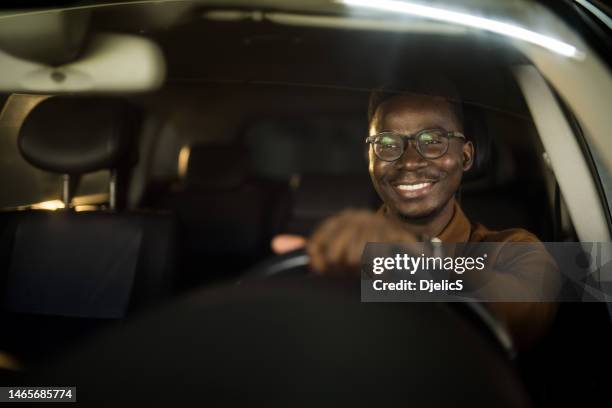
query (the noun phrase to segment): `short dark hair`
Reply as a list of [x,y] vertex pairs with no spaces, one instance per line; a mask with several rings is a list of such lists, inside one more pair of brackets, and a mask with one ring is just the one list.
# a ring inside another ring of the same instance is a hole
[[375,88],[370,93],[368,105],[368,123],[371,123],[378,107],[384,102],[392,98],[400,96],[422,96],[438,98],[442,98],[449,104],[454,115],[463,128],[464,124],[463,105],[459,93],[453,83],[444,77],[429,77],[425,78],[419,78],[419,81],[407,87],[400,87],[387,85]]

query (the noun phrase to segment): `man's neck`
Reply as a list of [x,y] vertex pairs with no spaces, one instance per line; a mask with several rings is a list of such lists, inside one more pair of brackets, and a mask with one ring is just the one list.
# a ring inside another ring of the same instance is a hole
[[450,222],[454,214],[455,199],[453,196],[440,211],[427,217],[419,218],[407,218],[391,211],[387,212],[387,216],[400,222],[405,229],[419,239],[428,239],[439,236],[441,233]]

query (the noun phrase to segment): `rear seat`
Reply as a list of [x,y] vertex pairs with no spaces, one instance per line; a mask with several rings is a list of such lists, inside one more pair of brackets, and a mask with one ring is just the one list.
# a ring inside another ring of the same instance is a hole
[[364,174],[305,174],[297,177],[292,198],[292,204],[287,221],[282,232],[307,236],[311,234],[316,226],[326,218],[348,208],[377,210],[381,203],[372,185],[369,175],[364,170]]
[[[0,350],[9,351],[24,359],[37,359],[67,346],[81,336],[109,322],[116,321],[165,299],[171,294],[174,272],[174,221],[167,215],[129,212],[114,208],[102,211],[77,212],[69,208],[55,211],[29,210],[0,213],[1,299],[1,317]],[[131,163],[130,142],[136,129],[133,125],[135,112],[124,100],[91,98],[55,98],[45,100],[31,111],[20,130],[18,143],[24,158],[33,165],[47,171],[68,175],[73,179],[92,171],[108,169],[115,175],[124,162]],[[65,183],[65,201],[70,204],[70,183]],[[111,192],[110,204],[123,201]],[[122,191],[113,181],[111,191]]]
[[148,191],[142,204],[148,207],[169,209],[175,212],[179,225],[181,268],[185,275],[181,286],[189,287],[214,280],[231,278],[270,254],[269,241],[276,232],[277,218],[282,212],[281,208],[286,201],[287,189],[284,183],[266,182],[254,179],[249,151],[244,146],[237,144],[221,145],[195,145],[190,147],[184,178],[179,184],[161,191]]

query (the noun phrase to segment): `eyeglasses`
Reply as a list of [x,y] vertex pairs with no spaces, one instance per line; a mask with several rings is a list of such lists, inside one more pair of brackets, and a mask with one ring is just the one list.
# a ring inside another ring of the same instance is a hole
[[416,149],[421,156],[426,159],[436,159],[447,153],[451,138],[459,138],[465,140],[463,133],[434,128],[435,129],[424,129],[413,135],[403,135],[396,132],[383,132],[366,138],[366,143],[372,144],[376,155],[380,160],[387,161],[394,161],[400,158],[403,154],[405,150],[407,141],[414,140],[416,143]]

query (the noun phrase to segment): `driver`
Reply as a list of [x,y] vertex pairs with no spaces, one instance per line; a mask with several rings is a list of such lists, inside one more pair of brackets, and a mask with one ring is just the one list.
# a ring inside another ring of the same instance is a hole
[[[414,242],[432,239],[450,243],[481,242],[534,242],[537,250],[524,254],[504,253],[503,249],[489,262],[494,272],[500,264],[512,260],[512,268],[530,273],[503,274],[504,288],[516,288],[543,279],[554,280],[557,273],[556,264],[535,235],[523,229],[493,231],[480,224],[471,222],[465,215],[456,199],[463,173],[471,168],[474,158],[474,145],[463,133],[463,116],[461,106],[453,90],[423,94],[394,93],[378,90],[371,93],[369,104],[369,136],[366,141],[368,145],[369,171],[373,185],[384,203],[377,213],[364,210],[346,210],[324,221],[308,239],[294,235],[279,235],[272,240],[272,248],[278,254],[305,247],[310,257],[312,270],[327,275],[358,275],[361,256],[366,242]],[[530,346],[546,332],[556,312],[556,304],[539,302],[500,302],[487,304],[498,319],[507,326],[520,350]]]

